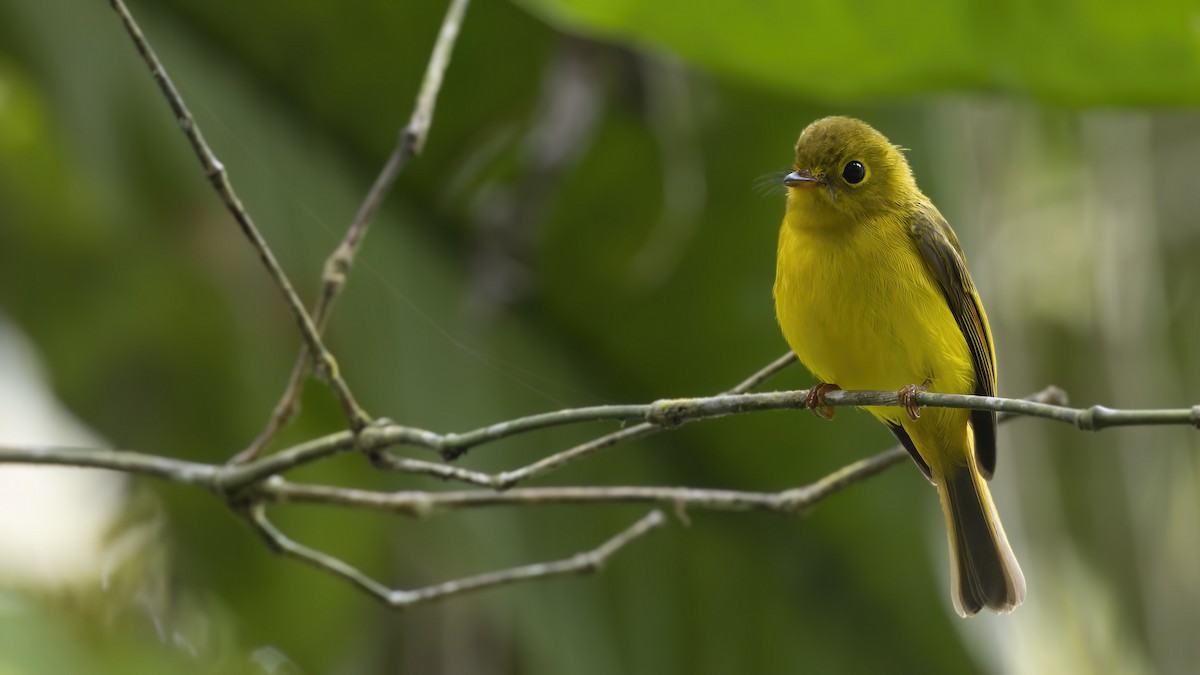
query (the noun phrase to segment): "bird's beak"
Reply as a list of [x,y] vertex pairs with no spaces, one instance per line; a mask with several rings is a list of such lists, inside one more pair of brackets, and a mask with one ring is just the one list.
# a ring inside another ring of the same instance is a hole
[[821,183],[822,181],[807,170],[797,170],[786,175],[783,180],[783,184],[790,188],[794,187],[813,186]]
[[820,177],[814,176],[812,172],[808,170],[796,170],[786,175],[783,181],[784,185],[789,188],[800,188],[816,186],[820,185],[826,187],[831,201],[836,198],[833,184]]

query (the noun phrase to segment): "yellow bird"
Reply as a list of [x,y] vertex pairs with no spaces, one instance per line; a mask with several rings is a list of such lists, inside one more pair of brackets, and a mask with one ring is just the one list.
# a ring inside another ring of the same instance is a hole
[[992,477],[996,461],[996,413],[930,407],[922,412],[915,401],[917,391],[994,396],[996,391],[995,355],[989,324],[956,236],[936,207],[918,188],[902,151],[867,123],[847,117],[829,117],[811,123],[796,141],[794,170],[786,176],[787,206],[780,232],[774,293],[777,317],[787,342],[820,382],[809,394],[808,407],[829,419],[834,411],[823,404],[824,394],[835,389],[898,390],[903,407],[867,407],[869,412],[889,427],[939,493],[948,533],[954,608],[963,617],[985,608],[1008,613],[1025,599],[1025,581],[996,512],[985,480]]

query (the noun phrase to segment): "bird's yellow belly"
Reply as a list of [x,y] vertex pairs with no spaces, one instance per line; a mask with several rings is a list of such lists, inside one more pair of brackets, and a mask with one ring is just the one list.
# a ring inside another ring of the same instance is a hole
[[[969,349],[940,290],[932,280],[910,238],[903,229],[892,239],[861,231],[847,232],[805,231],[785,225],[781,233],[775,293],[776,311],[784,336],[801,361],[822,381],[836,384],[845,389],[870,389],[893,390],[931,380],[930,390],[951,393],[974,393],[975,377]],[[883,420],[899,424],[902,411],[897,408],[875,408],[870,411]]]

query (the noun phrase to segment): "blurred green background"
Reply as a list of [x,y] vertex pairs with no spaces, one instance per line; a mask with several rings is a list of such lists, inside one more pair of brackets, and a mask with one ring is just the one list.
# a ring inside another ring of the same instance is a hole
[[[754,186],[789,165],[791,144],[804,124],[829,113],[861,116],[905,148],[920,183],[958,230],[996,333],[1002,395],[1020,396],[1056,383],[1078,404],[1176,408],[1200,401],[1199,301],[1200,11],[1194,3],[761,3],[612,0],[477,1],[468,11],[424,154],[407,169],[375,223],[329,331],[345,375],[370,413],[445,432],[560,407],[704,394],[722,390],[784,352],[770,297],[781,192]],[[907,464],[826,501],[805,518],[696,512],[622,551],[600,575],[507,587],[396,614],[344,583],[271,553],[214,499],[191,488],[140,481],[128,486],[129,513],[114,530],[157,524],[113,578],[69,590],[11,588],[0,597],[0,672],[547,673],[962,672],[1192,672],[1200,658],[1200,473],[1194,429],[1131,429],[1090,434],[1027,419],[1004,427],[994,495],[1029,584],[1029,600],[1011,616],[958,619],[949,603],[944,531],[933,489]],[[115,446],[216,463],[256,436],[285,381],[300,340],[278,293],[202,176],[191,151],[115,16],[102,1],[22,0],[0,4],[0,312],[34,342],[61,403]],[[176,0],[131,5],[258,224],[305,297],[406,120],[445,9],[444,2],[364,3]],[[548,507],[447,514],[425,521],[292,506],[272,512],[288,532],[405,588],[592,548],[645,512],[644,507]],[[802,484],[893,443],[866,415],[847,411],[830,425],[805,414],[770,413],[694,424],[577,464],[537,484],[682,485],[773,491]],[[602,425],[544,433],[473,452],[463,465],[488,471],[514,467],[612,428]],[[296,478],[380,489],[443,488],[442,483],[375,473],[351,456],[298,473]],[[285,444],[340,428],[339,411],[323,387],[311,384]],[[806,387],[812,380],[796,366],[767,386]]]

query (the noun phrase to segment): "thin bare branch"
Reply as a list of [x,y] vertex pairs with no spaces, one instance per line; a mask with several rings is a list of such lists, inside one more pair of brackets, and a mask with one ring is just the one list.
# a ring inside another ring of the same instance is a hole
[[[523,433],[583,422],[642,420],[656,427],[671,428],[693,421],[756,412],[800,409],[806,407],[807,389],[762,393],[724,394],[708,397],[664,399],[645,404],[606,405],[561,410],[514,419],[462,433],[424,434],[415,441],[410,426],[380,425],[369,437],[364,435],[364,446],[371,449],[405,444],[429,447],[452,459],[467,449]],[[1029,398],[1019,399],[924,392],[917,394],[917,403],[923,407],[986,410],[1043,418],[1067,423],[1084,430],[1096,430],[1117,426],[1173,425],[1195,424],[1193,408],[1143,410],[1120,410],[1097,406],[1084,409],[1068,408],[1056,402],[1065,401],[1065,394],[1053,386]],[[897,391],[837,390],[826,394],[824,405],[832,407],[901,406]]]
[[[0,463],[55,464],[103,468],[152,475],[177,482],[203,485],[231,493],[286,471],[337,454],[361,449],[373,456],[390,446],[404,445],[440,450],[467,437],[483,442],[511,436],[517,432],[496,435],[497,424],[462,434],[443,434],[386,422],[365,428],[357,437],[351,432],[336,432],[246,464],[218,466],[185,462],[145,454],[107,450],[40,446],[0,448]],[[513,420],[511,428],[525,433],[558,425],[600,419],[626,419],[635,409],[652,421],[611,433],[522,468],[492,475],[414,460],[375,457],[378,466],[501,488],[548,471],[589,452],[685,422],[760,411],[802,408],[807,390],[759,394],[722,395],[704,398],[664,400],[642,405],[591,407],[579,414],[563,411]],[[1078,409],[1062,406],[1066,395],[1054,386],[1023,399],[1012,399],[927,393],[918,395],[922,406],[1001,411],[1002,416],[1033,416],[1060,421],[1084,430],[1097,430],[1114,426],[1189,425],[1200,427],[1200,407],[1150,410],[1120,410],[1099,406]],[[829,393],[825,403],[832,406],[871,405],[898,405],[895,392],[865,391],[837,391]]]
[[[424,518],[440,510],[502,506],[530,506],[550,504],[649,503],[685,508],[731,511],[759,510],[783,514],[801,513],[823,499],[904,461],[909,455],[900,445],[868,457],[855,461],[810,484],[773,493],[680,487],[658,487],[648,486],[515,488],[502,492],[481,490],[437,492],[412,491],[382,492],[316,485],[301,485],[274,478],[266,483],[258,494],[261,498],[282,503],[304,503],[379,510]],[[1061,390],[1052,387],[1025,399],[1029,403],[1046,404],[1063,399]],[[476,474],[468,482],[485,485],[486,474]],[[1014,413],[1003,413],[998,420],[1003,423],[1021,416]]]
[[[335,302],[344,287],[358,250],[365,237],[371,220],[391,190],[398,176],[409,160],[420,154],[430,129],[437,99],[468,4],[470,0],[452,0],[449,7],[427,66],[421,87],[409,123],[401,130],[396,146],[362,202],[343,239],[325,262],[321,289],[313,309],[313,320],[319,334],[326,328]],[[273,410],[264,429],[247,448],[234,457],[230,462],[241,463],[255,459],[295,414],[300,393],[311,365],[311,352],[307,345],[303,345],[291,372],[283,394]]]
[[[248,447],[232,457],[229,463],[236,464],[248,462],[260,456],[267,446],[291,420],[297,412],[300,393],[308,378],[311,362],[310,353],[306,346],[302,345],[283,393],[273,409],[264,428]],[[318,323],[318,329],[323,327]]]
[[798,358],[794,352],[789,351],[784,354],[724,393],[731,394],[747,393],[794,363],[798,362]]
[[356,449],[355,438],[353,432],[338,432],[303,443],[278,453],[244,464],[226,464],[217,474],[217,489],[227,494],[231,494],[241,489],[293,468]]
[[495,488],[500,489],[507,489],[518,483],[537,477],[561,468],[568,464],[599,451],[633,439],[644,437],[662,431],[663,427],[649,423],[641,423],[591,440],[514,470],[501,472],[495,476]]
[[301,561],[329,574],[345,579],[369,594],[389,602],[392,591],[351,565],[335,557],[298,543],[286,536],[266,518],[264,503],[251,505],[245,515],[247,521],[260,535],[268,546],[276,552]]
[[[398,445],[414,445],[438,451],[452,460],[470,448],[520,433],[586,421],[644,419],[642,423],[591,440],[519,468],[492,475],[491,486],[501,490],[561,468],[576,460],[625,441],[641,437],[691,421],[759,411],[804,408],[808,390],[757,394],[735,393],[692,399],[667,399],[641,405],[598,406],[546,413],[508,421],[459,434],[440,435],[429,432],[414,436],[414,430],[408,427],[384,425],[367,430],[360,439],[363,447],[375,451]],[[1071,410],[1056,404],[1066,403],[1065,394],[1054,386],[1023,400],[922,393],[917,400],[923,405],[946,407],[975,407],[1066,420]],[[899,405],[897,392],[878,391],[835,391],[826,396],[826,404],[833,406],[878,405]],[[767,368],[781,364],[782,358]]]
[[[565,450],[521,468],[499,474],[495,478],[494,486],[500,489],[506,489],[518,483],[557,469],[580,458],[626,441],[650,435],[662,430],[661,426],[646,422],[619,430]],[[724,393],[730,395],[742,394],[748,392],[798,360],[795,354],[789,351],[762,368]]]
[[379,468],[405,473],[430,476],[446,480],[456,480],[460,482],[486,487],[495,487],[495,478],[490,474],[469,470],[447,464],[420,460],[402,457],[389,453],[373,453],[371,457],[374,464]]
[[[606,405],[567,409],[523,417],[494,424],[462,433],[450,433],[442,435],[435,448],[447,459],[456,458],[471,448],[532,431],[593,421],[621,421],[646,419],[648,410],[647,405]],[[392,445],[392,427],[381,427],[377,435],[377,441],[386,445]],[[394,430],[403,436],[407,436],[407,427],[399,427]]]
[[489,588],[526,581],[546,579],[567,575],[592,573],[602,568],[609,558],[621,549],[664,523],[665,519],[660,511],[654,510],[596,548],[559,561],[532,564],[463,578],[412,590],[392,589],[371,578],[356,568],[337,558],[298,543],[286,536],[267,519],[264,505],[260,503],[251,507],[246,517],[248,521],[273,550],[306,563],[322,571],[342,578],[392,607],[403,609],[414,605]]
[[190,142],[209,181],[256,251],[271,277],[279,288],[295,319],[308,349],[318,357],[322,373],[328,380],[344,410],[352,429],[358,430],[371,420],[357,403],[341,375],[332,353],[326,348],[314,323],[295,291],[290,281],[235,192],[225,168],[208,145],[196,121],[130,12],[122,0],[111,0],[111,5],[121,18],[126,29],[175,115],[182,130]]
[[159,478],[178,483],[211,488],[221,469],[217,466],[175,459],[157,455],[113,449],[36,445],[0,445],[0,464],[11,464],[63,466],[104,469]]
[[588,504],[629,504],[648,503],[679,507],[729,511],[762,510],[784,512],[783,493],[771,493],[670,486],[617,486],[605,487],[581,486],[514,488],[503,492],[492,490],[469,490],[438,492],[414,491],[385,492],[319,485],[291,483],[280,478],[272,478],[255,495],[274,503],[307,504],[374,510],[424,518],[442,511],[503,506],[526,506]]

